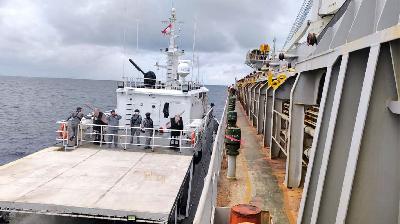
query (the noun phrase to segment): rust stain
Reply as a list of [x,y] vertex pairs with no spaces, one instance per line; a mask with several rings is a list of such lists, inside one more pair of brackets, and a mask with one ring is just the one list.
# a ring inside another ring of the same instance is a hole
[[154,181],[164,183],[166,182],[166,176],[164,175],[160,175],[151,171],[144,171],[144,179],[150,181]]

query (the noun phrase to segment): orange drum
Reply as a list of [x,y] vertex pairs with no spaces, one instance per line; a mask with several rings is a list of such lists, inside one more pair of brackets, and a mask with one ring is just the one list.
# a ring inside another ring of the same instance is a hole
[[246,204],[240,204],[231,208],[230,224],[250,223],[257,224],[261,224],[261,209],[255,206]]

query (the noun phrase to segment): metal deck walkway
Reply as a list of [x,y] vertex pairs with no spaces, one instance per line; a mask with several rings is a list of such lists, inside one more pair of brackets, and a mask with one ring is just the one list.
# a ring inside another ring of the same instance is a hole
[[240,154],[237,158],[237,180],[227,180],[225,170],[222,170],[219,187],[219,206],[232,206],[241,203],[250,203],[256,205],[265,211],[269,211],[273,218],[274,222],[282,224],[287,223],[294,223],[301,196],[301,189],[288,190],[282,191],[283,187],[284,172],[285,168],[285,160],[272,160],[267,157],[268,151],[263,146],[261,138],[258,138],[256,131],[249,123],[241,105],[237,103],[236,109],[238,116],[237,126],[241,128],[242,136],[241,135],[242,142],[240,150]]

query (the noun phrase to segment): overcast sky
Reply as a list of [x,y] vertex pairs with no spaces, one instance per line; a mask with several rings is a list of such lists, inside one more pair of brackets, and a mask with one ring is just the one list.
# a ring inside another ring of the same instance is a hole
[[[165,70],[156,70],[154,65],[157,60],[162,65],[166,59],[159,49],[167,47],[169,40],[161,35],[161,30],[167,25],[160,23],[169,17],[172,0],[5,0],[0,0],[0,75],[56,77],[119,80],[123,74],[130,76],[138,75],[128,63],[127,58],[132,58],[145,70],[155,70],[159,77],[164,77]],[[251,71],[244,63],[245,55],[249,49],[256,48],[262,43],[271,43],[274,35],[277,39],[277,48],[280,49],[288,33],[303,0],[175,0],[174,5],[177,11],[177,19],[183,22],[180,26],[181,31],[179,43],[181,49],[186,49],[186,59],[191,59],[194,28],[194,22],[197,21],[196,54],[199,58],[200,72],[206,84],[228,84],[233,82],[235,77],[241,77]],[[139,20],[139,50],[136,49],[136,26]],[[126,40],[124,45],[123,37],[124,29]]]

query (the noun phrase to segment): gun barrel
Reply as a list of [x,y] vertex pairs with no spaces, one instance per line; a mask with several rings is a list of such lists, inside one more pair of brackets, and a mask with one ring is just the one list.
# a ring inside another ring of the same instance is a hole
[[146,73],[131,59],[129,59],[129,62],[139,71],[144,75]]

